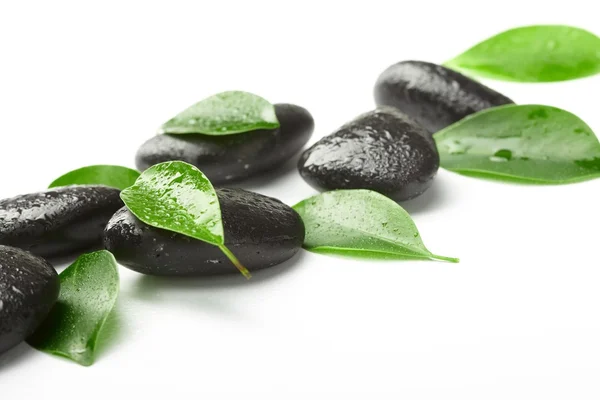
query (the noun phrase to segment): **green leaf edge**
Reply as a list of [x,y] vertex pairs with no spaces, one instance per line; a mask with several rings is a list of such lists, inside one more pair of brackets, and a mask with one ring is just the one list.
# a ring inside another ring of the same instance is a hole
[[[600,177],[600,173],[595,173],[565,180],[550,180],[513,175],[505,173],[491,172],[479,169],[461,168],[445,168],[440,157],[440,167],[446,170],[451,171],[466,176],[494,181],[498,181],[516,183],[527,185],[555,185],[577,183],[596,179]],[[569,114],[580,121],[595,135],[595,133],[588,124],[579,117],[569,111],[557,107],[539,104],[508,104],[489,108],[470,115],[443,129],[433,134],[433,138],[452,128],[453,129],[483,114],[494,112],[498,109],[523,107],[528,106],[550,108]]]
[[68,172],[60,176],[53,181],[48,187],[50,190],[51,188],[64,187],[74,185],[101,185],[118,189],[122,190],[126,187],[118,187],[114,185],[110,185],[105,183],[92,182],[86,183],[66,183],[68,184],[59,183],[63,180],[68,179],[72,175],[77,173],[83,170],[101,167],[107,167],[119,169],[124,172],[127,172],[130,176],[137,175],[138,178],[141,172],[127,167],[117,165],[101,164],[96,164],[82,167]]
[[550,180],[534,178],[522,177],[514,175],[492,172],[483,170],[462,168],[447,168],[440,165],[441,168],[467,177],[480,178],[492,181],[506,182],[525,185],[538,185],[542,186],[551,185],[565,185],[589,181],[600,178],[600,173],[591,174],[566,180]]
[[[164,126],[171,121],[176,118],[179,114],[165,122],[158,130],[156,134],[181,135],[194,135],[217,136],[226,136],[255,131],[265,129],[270,130],[279,128],[281,125],[274,110],[276,122],[271,123],[263,121],[255,124],[253,126],[246,129],[235,129],[224,132],[182,132],[169,128],[165,129]],[[262,97],[250,92],[242,91],[227,91],[223,92],[220,92],[200,100],[200,102],[223,93],[232,92],[239,92],[248,94],[260,98],[274,107],[274,104]]]
[[529,84],[541,83],[562,82],[586,78],[600,74],[600,63],[598,64],[597,69],[586,74],[579,75],[571,78],[540,80],[541,79],[533,80],[518,79],[511,76],[491,73],[474,68],[462,67],[457,61],[460,57],[482,43],[492,39],[498,36],[514,30],[525,28],[545,26],[548,27],[562,27],[580,30],[594,36],[598,36],[589,30],[569,25],[543,24],[538,25],[528,25],[511,28],[493,35],[488,38],[481,41],[472,46],[457,56],[443,63],[442,66],[462,73],[468,76],[470,75],[478,77],[491,79],[500,81],[520,83],[531,83]]
[[[43,349],[38,348],[32,345],[32,347],[39,351],[71,360],[82,366],[88,367],[94,364],[95,360],[95,352],[97,344],[97,340],[100,335],[105,324],[109,316],[114,310],[120,291],[120,277],[118,271],[118,264],[113,254],[107,250],[100,250],[96,252],[108,253],[113,261],[110,266],[114,265],[117,279],[117,284],[119,290],[112,300],[112,305],[110,310],[99,322],[96,328],[90,336],[89,340],[86,344],[86,352],[82,353],[83,357],[80,358],[71,356],[71,354],[60,351]],[[79,272],[77,268],[74,272],[75,273]],[[69,267],[62,271],[66,271]],[[89,346],[89,350],[87,350],[88,344]]]
[[449,257],[438,255],[432,253],[412,256],[408,255],[403,255],[396,253],[366,249],[326,246],[320,246],[312,247],[303,246],[304,249],[308,251],[320,254],[328,254],[344,256],[355,258],[380,259],[387,260],[425,260],[444,261],[452,263],[459,263],[461,259],[453,257]]
[[[424,248],[428,251],[419,255],[412,256],[408,255],[403,255],[396,253],[366,249],[326,246],[317,246],[311,247],[303,245],[304,249],[315,253],[326,254],[334,254],[348,257],[377,259],[378,258],[398,260],[438,260],[456,263],[460,262],[459,258],[436,255],[430,252],[424,244]],[[409,216],[415,228],[418,232],[416,225],[406,210],[396,202],[389,198],[375,191],[367,189],[342,189],[346,191],[353,190],[371,192],[378,194],[395,206],[403,209]],[[292,208],[301,216],[301,214],[297,211],[297,207],[301,207],[307,201],[314,197],[320,196],[319,194],[309,197],[295,204]],[[344,253],[344,252],[357,254],[354,256]],[[382,239],[396,245],[398,243]],[[368,232],[357,230],[368,235]],[[407,250],[417,254],[415,251]]]
[[87,347],[89,344],[89,350],[81,354],[85,356],[80,358],[71,356],[71,354],[60,351],[54,350],[45,350],[36,348],[36,349],[45,353],[67,359],[77,363],[78,364],[85,367],[88,367],[93,365],[95,361],[95,352],[97,344],[97,340],[100,335],[108,317],[114,308],[116,304],[116,298],[111,311],[107,315],[101,322],[99,326],[92,334],[86,345]]
[[280,127],[280,123],[259,123],[261,124],[256,124],[249,128],[243,130],[241,129],[230,130],[226,132],[212,132],[208,133],[204,132],[179,132],[162,129],[164,128],[159,128],[157,134],[178,135],[193,135],[216,136],[225,136],[236,135],[236,134],[252,132],[260,130],[271,130],[276,129]]

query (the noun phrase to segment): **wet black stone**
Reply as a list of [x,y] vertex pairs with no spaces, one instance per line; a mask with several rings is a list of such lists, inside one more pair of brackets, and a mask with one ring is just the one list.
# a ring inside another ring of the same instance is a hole
[[0,200],[0,244],[18,247],[44,257],[53,257],[67,255],[76,251],[101,245],[103,229],[110,218],[123,204],[119,196],[119,190],[102,186],[69,186]]
[[58,276],[52,265],[45,260],[21,249],[0,245],[0,354],[15,346],[27,338],[43,321],[58,298],[60,286]]
[[514,104],[512,100],[497,92],[457,72],[439,65],[418,61],[404,61],[391,66],[380,75],[374,89],[374,95],[376,104],[396,107],[415,120],[430,132],[434,133],[469,115],[487,108],[508,104]]
[[[117,212],[109,222],[104,233],[104,243],[106,248],[114,254],[119,263],[137,272],[153,275],[192,276],[219,275],[239,272],[216,246],[176,233],[146,225],[135,217],[125,206]],[[253,271],[277,265],[291,258],[302,246],[304,239],[304,225],[298,214],[291,208],[278,200],[240,189],[223,189],[216,189],[222,212],[226,246],[230,249],[248,270]]]
[[439,167],[439,156],[436,148],[428,133],[414,121],[396,109],[388,107],[383,107],[362,115],[343,126],[332,134],[321,139],[302,154],[298,166],[301,176],[312,186],[320,191],[339,189],[370,189],[381,193],[397,201],[407,200],[416,197],[430,187]]
[[260,130],[225,136],[214,136],[195,134],[167,135],[168,134],[157,135],[146,142],[139,148],[136,157],[136,165],[140,172],[153,165],[166,161],[181,160],[196,166],[215,184],[245,179],[273,169],[283,164],[299,152],[311,137],[314,127],[314,120],[307,110],[299,106],[288,104],[276,104],[275,109],[280,125],[279,129],[269,130]]

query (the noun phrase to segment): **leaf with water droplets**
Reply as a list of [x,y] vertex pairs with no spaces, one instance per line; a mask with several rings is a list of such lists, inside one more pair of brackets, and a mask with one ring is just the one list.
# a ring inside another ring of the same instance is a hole
[[476,45],[462,54],[444,64],[447,67],[470,74],[494,79],[523,82],[546,82],[561,81],[580,78],[600,73],[600,38],[592,33],[579,28],[560,25],[540,25],[521,27],[509,30],[496,35]]
[[263,129],[274,129],[280,126],[279,122],[276,116],[274,106],[263,98],[247,92],[237,91],[227,91],[207,98],[191,106],[167,122],[159,129],[159,133],[178,134],[227,135]]
[[157,164],[144,171],[132,186],[123,190],[120,197],[134,215],[143,222],[151,226],[172,231],[218,246],[244,276],[251,277],[249,273],[225,245],[224,231],[219,201],[216,193],[210,181],[199,169],[192,165],[181,161],[171,161]]
[[543,183],[552,184],[576,182],[600,177],[600,142],[588,125],[576,116],[558,108],[540,105],[507,105],[482,111],[472,115],[438,132],[434,136],[440,155],[440,165],[445,168],[465,175],[527,183]]
[[94,165],[80,168],[69,172],[54,180],[49,186],[50,188],[74,185],[102,185],[119,189],[121,190],[132,185],[139,176],[140,172],[126,167],[114,165]]
[[455,258],[434,255],[426,248],[414,223],[408,213],[399,205],[387,197],[371,190],[338,190],[323,193],[307,199],[297,204],[293,207],[303,219],[306,231],[304,246],[307,250],[319,253],[326,253],[360,257],[394,259],[434,259],[455,262],[459,260]]
[[65,357],[85,366],[93,364],[96,345],[98,337],[104,324],[115,304],[119,293],[119,278],[116,261],[111,253],[105,250],[81,255],[75,262],[60,274],[60,292],[59,299],[42,325],[27,339],[28,343],[37,349],[48,353]]

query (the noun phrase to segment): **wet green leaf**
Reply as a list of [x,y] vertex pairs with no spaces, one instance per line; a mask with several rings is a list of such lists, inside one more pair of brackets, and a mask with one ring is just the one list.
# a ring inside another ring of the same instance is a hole
[[205,175],[193,165],[180,161],[173,161],[157,164],[149,168],[140,175],[135,184],[121,192],[121,198],[132,213],[143,222],[151,226],[172,231],[218,246],[244,276],[249,277],[249,273],[225,246],[225,242],[220,205],[217,195],[211,183]]
[[179,134],[227,135],[262,129],[274,129],[280,126],[276,116],[274,106],[265,99],[250,93],[239,91],[229,91],[220,93],[205,99],[193,105],[162,125],[158,133]]
[[440,155],[440,163],[443,168],[467,175],[528,183],[566,183],[592,179],[600,176],[600,143],[590,128],[576,116],[568,112],[554,107],[539,105],[507,105],[486,110],[472,115],[442,130],[434,135]]
[[433,259],[457,262],[459,259],[435,255],[426,248],[414,223],[408,213],[394,201],[376,192],[368,190],[337,190],[323,193],[302,201],[293,207],[303,219],[306,231],[304,247],[312,252],[337,254],[360,257],[396,259]]
[[582,29],[568,26],[556,25],[539,25],[515,28],[496,35],[476,45],[457,57],[445,63],[447,67],[470,74],[494,79],[523,82],[548,82],[569,80],[594,75],[600,73],[600,37]]
[[115,304],[119,291],[119,278],[116,261],[110,252],[103,250],[82,255],[70,266],[60,274],[61,289],[59,299],[46,319],[33,335],[27,339],[28,343],[37,349],[48,353],[65,357],[85,366],[93,365],[94,359],[94,353],[98,337],[104,324]]
[[126,167],[113,165],[93,165],[80,168],[69,172],[54,180],[49,186],[50,188],[73,185],[103,185],[119,189],[121,190],[132,185],[139,176],[140,172]]

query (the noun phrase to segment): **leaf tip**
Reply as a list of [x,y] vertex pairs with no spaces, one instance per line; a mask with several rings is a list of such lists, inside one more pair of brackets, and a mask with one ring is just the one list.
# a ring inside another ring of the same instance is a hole
[[460,262],[460,258],[442,256],[433,254],[431,257],[432,259],[436,260],[443,261],[451,263],[458,263]]

